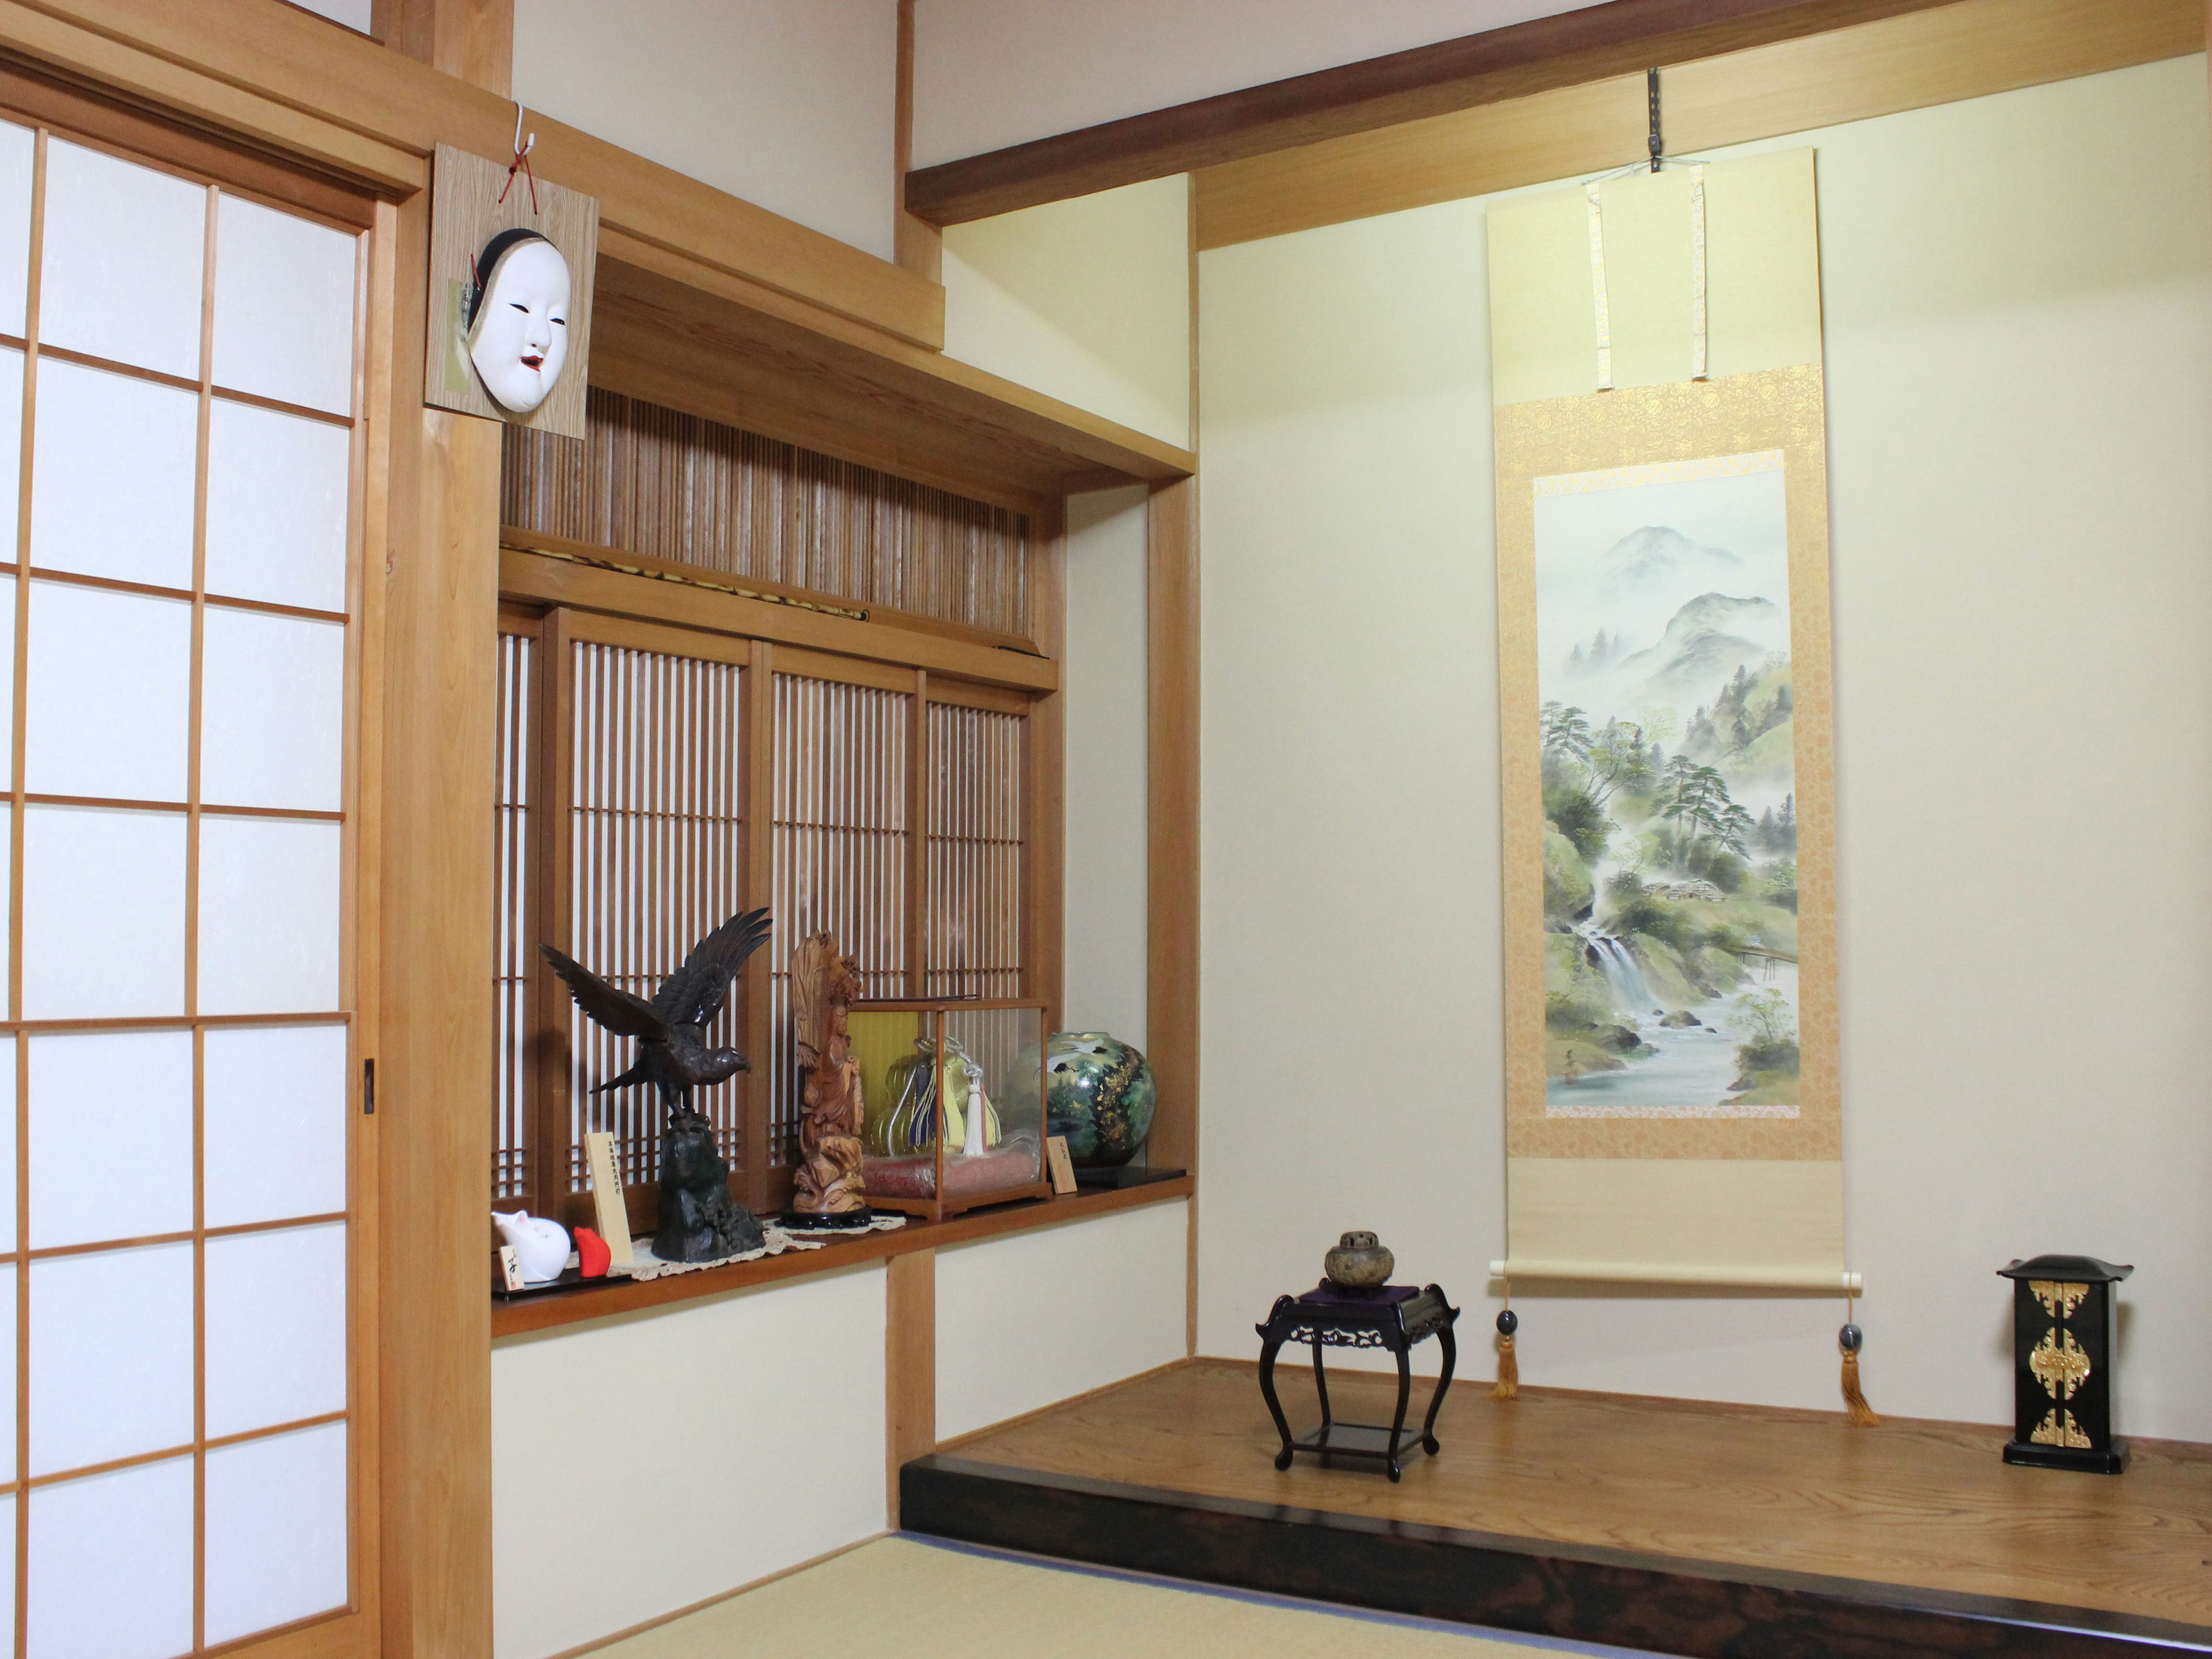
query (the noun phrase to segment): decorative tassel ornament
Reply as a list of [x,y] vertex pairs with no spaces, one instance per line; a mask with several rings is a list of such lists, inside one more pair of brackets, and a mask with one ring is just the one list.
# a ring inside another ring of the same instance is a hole
[[1858,1354],[1863,1342],[1863,1334],[1855,1323],[1846,1322],[1838,1334],[1841,1354],[1841,1387],[1848,1421],[1856,1426],[1878,1426],[1882,1420],[1870,1407],[1862,1390],[1859,1374]]
[[1518,1397],[1518,1374],[1515,1347],[1514,1334],[1517,1328],[1517,1317],[1509,1307],[1498,1314],[1496,1324],[1499,1335],[1497,1380],[1489,1397],[1497,1401],[1513,1401]]

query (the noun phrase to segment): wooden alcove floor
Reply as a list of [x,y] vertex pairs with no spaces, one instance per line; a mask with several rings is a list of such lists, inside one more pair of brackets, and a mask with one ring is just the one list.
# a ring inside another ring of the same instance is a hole
[[[1487,1380],[1459,1379],[1437,1425],[1441,1455],[1413,1458],[1399,1486],[1364,1469],[1322,1468],[1303,1456],[1282,1474],[1272,1466],[1279,1445],[1249,1363],[1196,1359],[942,1446],[959,1460],[1206,1496],[1438,1526],[1553,1543],[2106,1612],[2212,1627],[2212,1445],[2135,1439],[2131,1467],[2118,1478],[2017,1468],[2001,1462],[2003,1427],[1888,1418],[1879,1428],[1853,1429],[1840,1414],[1529,1388],[1511,1403],[1489,1401]],[[1395,1378],[1333,1370],[1329,1389],[1338,1420],[1389,1422]],[[1309,1370],[1285,1364],[1276,1374],[1294,1433],[1318,1420]],[[1416,1377],[1414,1411],[1425,1405],[1427,1380]]]

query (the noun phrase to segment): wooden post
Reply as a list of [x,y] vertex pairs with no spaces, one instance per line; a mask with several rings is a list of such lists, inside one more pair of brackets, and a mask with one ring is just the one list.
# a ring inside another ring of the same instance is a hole
[[896,264],[934,283],[941,281],[941,233],[938,227],[905,210],[905,178],[911,167],[914,100],[914,66],[915,33],[915,0],[898,0],[897,16],[894,176],[894,252]]
[[[1199,1161],[1199,973],[1200,638],[1197,481],[1193,477],[1153,486],[1148,504],[1148,622],[1147,1048],[1158,1092],[1158,1108],[1146,1150],[1150,1164],[1197,1172]],[[1194,1193],[1186,1291],[1187,1347],[1195,1352],[1197,1195]]]
[[[1047,1036],[1064,1024],[1065,957],[1065,692],[1054,691],[1033,700],[1027,720],[1025,863],[1022,881],[1026,936],[1023,942],[1023,994],[1047,1001]],[[1064,666],[1066,657],[1066,502],[1060,498],[1050,501],[1030,520],[1030,635],[1044,657]]]
[[887,1265],[886,1382],[887,1420],[887,1514],[890,1528],[899,1525],[899,1473],[904,1463],[934,1451],[936,1442],[934,1285],[935,1251],[925,1249],[891,1257]]
[[489,1248],[486,1180],[492,1151],[484,1093],[494,1059],[491,919],[495,902],[495,847],[484,811],[495,792],[500,428],[494,422],[420,407],[428,203],[422,197],[379,214],[378,235],[392,239],[393,374],[375,388],[370,418],[391,430],[387,545],[369,549],[388,568],[384,641],[379,1167],[383,1641],[386,1659],[473,1659],[492,1649]]
[[506,97],[511,95],[514,38],[514,0],[375,0],[372,14],[374,33],[389,47],[452,76]]

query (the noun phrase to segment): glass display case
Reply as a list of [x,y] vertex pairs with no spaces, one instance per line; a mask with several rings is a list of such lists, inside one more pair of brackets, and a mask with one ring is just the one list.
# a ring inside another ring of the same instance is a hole
[[856,1002],[849,1007],[848,1025],[853,1058],[860,1066],[865,1100],[863,1172],[868,1204],[935,1220],[978,1206],[1048,1195],[1043,1158],[1046,1005],[1038,1000],[983,1000]]

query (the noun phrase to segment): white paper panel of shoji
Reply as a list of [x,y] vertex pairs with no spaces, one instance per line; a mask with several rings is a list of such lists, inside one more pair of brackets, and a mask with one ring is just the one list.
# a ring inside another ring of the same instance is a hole
[[213,376],[216,386],[341,415],[351,409],[356,243],[353,234],[227,195],[218,204]]
[[166,1659],[192,1648],[194,1476],[191,1458],[184,1457],[40,1488],[29,1498],[27,1611],[30,1659]]
[[14,561],[18,552],[21,482],[21,393],[24,358],[21,350],[0,346],[0,558]]
[[206,1243],[206,1429],[210,1437],[221,1437],[340,1411],[346,1407],[346,1224],[334,1222],[303,1228],[257,1231],[212,1238]]
[[210,593],[337,612],[346,609],[346,568],[351,434],[343,427],[218,398],[211,407],[206,579]]
[[335,1423],[215,1449],[207,1455],[205,1640],[212,1645],[342,1607],[348,1597],[347,1425]]
[[[193,1223],[193,1040],[188,1030],[39,1035],[29,1037],[30,1244],[34,1250],[191,1230]],[[87,1154],[93,1126],[97,1126],[98,1154]]]
[[346,1133],[349,1118],[346,1026],[333,1024],[210,1028],[204,1036],[204,1213],[207,1226],[221,1227],[340,1212],[346,1208]]
[[199,185],[58,139],[48,145],[40,327],[41,342],[189,379],[198,380],[207,192]]
[[[4,1329],[0,1329],[0,1359],[12,1376],[16,1361],[16,1336],[18,1268],[14,1263],[0,1265],[0,1319],[5,1319]],[[0,1445],[0,1480],[12,1480],[15,1475],[16,1402],[15,1388],[0,1388],[0,1435],[5,1435],[5,1445]]]
[[[11,814],[0,813],[0,856],[12,860],[13,822]],[[13,896],[6,884],[0,884],[0,929],[10,926]],[[0,1005],[3,1005],[9,994],[11,968],[5,961],[6,952],[0,951]],[[0,1186],[1,1196],[12,1188]],[[12,1238],[12,1224],[7,1230]],[[4,1195],[0,1197],[0,1203],[4,1203]]]
[[31,583],[29,645],[27,672],[26,787],[33,793],[182,803],[185,799],[189,742],[191,611],[191,602],[55,581]]
[[337,811],[342,805],[345,628],[338,623],[210,605],[204,611],[201,799],[214,805]]
[[190,1241],[37,1259],[29,1268],[30,1455],[33,1475],[66,1471],[190,1443],[193,1437],[193,1251]]
[[175,1015],[183,1012],[185,935],[185,818],[183,813],[34,805],[26,807],[22,920],[24,1017],[33,1019]]
[[0,1253],[12,1253],[17,1247],[13,1197],[15,1188],[15,1115],[17,1109],[15,1036],[0,1036],[0,1209],[8,1212],[0,1216]]
[[33,566],[178,589],[191,588],[198,406],[195,394],[132,377],[46,358],[39,366],[30,561]]
[[25,334],[35,137],[31,129],[0,122],[0,331],[20,337]]
[[339,999],[341,825],[333,821],[204,816],[200,843],[198,961],[200,1012],[210,1014],[320,1012],[337,1009]]
[[12,1494],[0,1496],[0,1616],[11,1621],[8,1628],[11,1629],[15,1610],[16,1586],[15,1563],[15,1530],[18,1499]]

